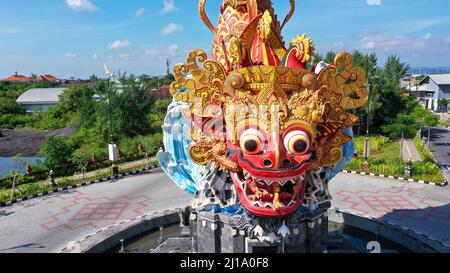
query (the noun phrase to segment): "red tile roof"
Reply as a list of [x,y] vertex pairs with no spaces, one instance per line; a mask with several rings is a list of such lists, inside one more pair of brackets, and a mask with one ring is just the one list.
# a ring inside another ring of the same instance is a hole
[[48,75],[42,75],[34,79],[33,78],[17,74],[16,74],[2,80],[2,81],[13,82],[21,82],[40,81],[58,81],[62,80],[52,75],[46,74]]
[[29,77],[24,76],[22,75],[17,74],[13,75],[2,80],[2,81],[17,82],[31,81],[32,79]]
[[52,75],[42,75],[38,77],[34,80],[39,81],[58,81],[62,80]]

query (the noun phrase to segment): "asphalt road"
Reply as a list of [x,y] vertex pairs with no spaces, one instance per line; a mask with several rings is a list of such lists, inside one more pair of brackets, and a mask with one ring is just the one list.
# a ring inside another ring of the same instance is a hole
[[[450,130],[443,128],[433,128],[431,131],[430,146],[429,148],[434,158],[437,162],[446,177],[447,181],[450,181]],[[423,130],[422,137],[428,137],[428,130]]]
[[160,211],[182,207],[189,204],[191,197],[176,187],[159,168],[146,174],[125,178],[113,183],[101,183],[42,198],[31,200],[4,209],[0,208],[0,253],[23,252],[27,253],[34,252],[59,252],[71,242],[81,239],[105,227],[116,224],[126,220]]
[[[431,131],[430,149],[434,157],[438,163],[446,166],[450,165],[450,130],[442,128],[433,128]],[[428,133],[425,129],[422,134],[423,137],[427,137]]]

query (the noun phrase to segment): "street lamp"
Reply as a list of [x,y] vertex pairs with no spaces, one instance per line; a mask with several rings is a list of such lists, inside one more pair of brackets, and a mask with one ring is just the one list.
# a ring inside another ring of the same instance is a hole
[[[114,78],[113,73],[112,73],[110,68],[106,65],[103,67],[105,68],[105,72],[107,79],[108,105],[109,103],[109,122],[110,126],[109,131],[109,158],[111,162],[112,160],[112,174],[117,176],[118,172],[118,167],[114,165],[118,158],[117,153],[117,146],[114,142],[113,129],[112,105],[112,95],[111,97],[112,88],[111,84],[113,84],[114,84]],[[111,79],[112,79],[112,83],[111,83]]]

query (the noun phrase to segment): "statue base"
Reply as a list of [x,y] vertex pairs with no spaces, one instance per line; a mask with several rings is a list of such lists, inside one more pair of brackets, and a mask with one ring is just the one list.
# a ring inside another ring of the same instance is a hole
[[323,253],[327,251],[328,218],[327,211],[330,205],[325,205],[312,213],[304,213],[299,220],[297,225],[290,229],[291,234],[280,242],[271,242],[263,238],[254,239],[246,232],[237,228],[236,225],[241,216],[231,217],[225,214],[204,212],[191,212],[190,217],[189,226],[192,243],[192,252],[197,253]]

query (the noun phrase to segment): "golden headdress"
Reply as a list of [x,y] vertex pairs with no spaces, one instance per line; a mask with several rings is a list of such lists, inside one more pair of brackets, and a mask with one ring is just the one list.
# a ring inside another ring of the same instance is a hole
[[[174,99],[192,104],[191,111],[192,119],[201,118],[199,127],[209,120],[223,120],[227,128],[232,128],[227,134],[230,142],[237,142],[238,138],[235,132],[240,123],[256,122],[260,126],[270,129],[275,119],[281,131],[294,124],[299,124],[310,129],[319,148],[319,166],[333,166],[343,157],[340,147],[352,139],[343,132],[358,120],[345,110],[363,107],[368,98],[368,92],[365,86],[365,72],[361,68],[353,67],[351,54],[345,52],[339,53],[332,64],[317,73],[307,69],[314,54],[314,43],[304,35],[296,37],[287,49],[280,32],[294,13],[295,1],[291,0],[291,9],[283,23],[279,22],[269,0],[224,0],[217,27],[213,26],[204,11],[206,0],[200,0],[199,9],[201,18],[214,34],[213,59],[208,59],[204,50],[194,50],[189,53],[186,64],[177,64],[174,69],[175,82],[169,87]],[[219,162],[223,168],[238,168],[225,158],[226,146],[224,142],[201,132],[194,127],[193,134],[194,144],[191,148],[191,158],[200,165],[214,160]],[[261,113],[265,107],[270,113],[267,119],[261,119]],[[244,104],[245,109],[237,110]]]

